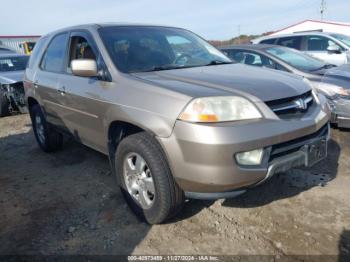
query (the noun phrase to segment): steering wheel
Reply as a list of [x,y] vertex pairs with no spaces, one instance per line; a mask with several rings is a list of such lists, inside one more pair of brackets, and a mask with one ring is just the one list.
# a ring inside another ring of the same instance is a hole
[[183,54],[182,54],[176,58],[175,59],[173,62],[173,64],[178,64],[179,61],[184,58],[189,58],[187,59],[191,58],[191,55],[185,53]]

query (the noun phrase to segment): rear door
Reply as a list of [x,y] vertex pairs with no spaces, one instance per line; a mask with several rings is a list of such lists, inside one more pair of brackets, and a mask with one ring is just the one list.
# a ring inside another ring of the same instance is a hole
[[[89,32],[85,31],[73,31],[70,36],[69,43],[69,50],[65,67],[65,75],[61,78],[60,86],[65,92],[62,101],[64,108],[64,120],[71,133],[79,140],[83,143],[101,152],[106,152],[106,146],[107,142],[105,137],[103,120],[109,105],[103,97],[106,93],[111,91],[112,84],[109,75],[108,71],[93,38]],[[94,59],[97,63],[99,72],[103,72],[101,77],[83,77],[72,75],[70,64],[73,59]]]
[[63,71],[68,39],[68,32],[64,32],[56,35],[51,39],[43,55],[39,64],[38,69],[33,79],[36,94],[42,102],[44,111],[46,112],[47,121],[57,126],[64,128],[65,126],[62,116],[62,107],[60,103],[61,93],[60,94],[59,83]]
[[[330,64],[339,65],[345,64],[347,60],[346,56],[346,53],[344,49],[332,40],[327,37],[323,36],[313,35],[309,35],[311,36],[305,36],[305,53],[326,62]],[[339,52],[330,52],[328,51],[328,47],[333,46],[333,45],[338,47],[343,51]]]

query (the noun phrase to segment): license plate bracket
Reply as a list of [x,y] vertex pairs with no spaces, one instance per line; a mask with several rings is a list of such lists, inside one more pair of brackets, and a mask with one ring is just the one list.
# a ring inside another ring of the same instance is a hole
[[323,159],[327,157],[327,140],[326,138],[322,138],[322,139],[317,140],[305,146],[306,159],[305,166],[309,167],[312,166]]

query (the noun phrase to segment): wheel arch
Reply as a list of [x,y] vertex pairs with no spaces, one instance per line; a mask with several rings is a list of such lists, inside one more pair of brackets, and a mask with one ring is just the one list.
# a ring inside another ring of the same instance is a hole
[[133,124],[129,122],[118,120],[114,120],[109,124],[107,134],[107,139],[108,155],[111,168],[113,173],[115,173],[115,153],[120,142],[126,137],[133,134],[141,132],[147,132],[151,134],[152,136],[156,136],[153,133],[137,125]]
[[39,105],[39,103],[36,99],[32,97],[28,97],[27,100],[27,105],[30,116],[31,118],[32,116],[31,109],[34,107],[32,106]]
[[159,148],[163,151],[164,156],[168,163],[172,172],[171,162],[170,164],[166,151],[163,146],[157,138],[157,134],[150,130],[139,126],[129,122],[118,120],[116,120],[111,122],[108,128],[107,137],[108,141],[107,143],[109,160],[112,173],[116,176],[115,170],[115,153],[120,142],[125,138],[136,133],[142,132],[146,132],[151,135],[158,144]]

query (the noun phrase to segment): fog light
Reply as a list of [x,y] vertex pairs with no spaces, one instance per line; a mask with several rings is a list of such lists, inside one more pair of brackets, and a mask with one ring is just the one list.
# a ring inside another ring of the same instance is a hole
[[260,165],[262,160],[263,153],[263,149],[258,149],[254,150],[245,152],[237,153],[235,157],[236,157],[236,161],[241,165]]

